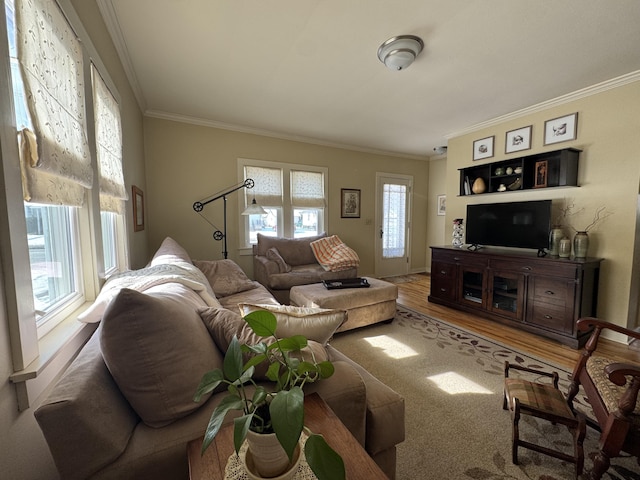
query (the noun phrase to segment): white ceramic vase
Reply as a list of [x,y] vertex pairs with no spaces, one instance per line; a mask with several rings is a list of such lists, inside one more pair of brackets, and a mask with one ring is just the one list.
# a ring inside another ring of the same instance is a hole
[[245,458],[245,466],[250,477],[255,479],[266,478],[276,478],[280,480],[291,477],[287,474],[293,470],[292,477],[300,460],[300,448],[299,444],[294,455],[293,462],[290,462],[286,453],[280,444],[275,433],[267,434],[261,434],[248,430],[247,435],[248,448]]

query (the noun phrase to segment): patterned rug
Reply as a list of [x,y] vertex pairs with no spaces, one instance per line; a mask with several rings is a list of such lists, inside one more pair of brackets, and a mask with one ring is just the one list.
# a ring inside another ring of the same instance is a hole
[[[560,375],[560,390],[565,393],[569,384],[569,371],[446,323],[426,316],[399,305],[395,320],[390,324],[381,324],[338,334],[331,343],[404,397],[406,406],[406,440],[398,446],[397,480],[450,479],[490,480],[494,479],[565,480],[575,478],[573,464],[522,448],[518,451],[519,466],[511,462],[511,416],[502,406],[505,361],[548,372],[557,371]],[[522,439],[572,454],[572,437],[566,427],[528,416],[521,416],[520,433]],[[640,469],[634,458],[623,457],[612,460],[612,466],[603,478],[609,480],[640,480]],[[598,449],[598,432],[588,428],[585,443],[585,473],[579,478],[587,479],[592,466],[592,457]],[[580,410],[589,414],[590,408],[584,396],[579,393],[576,404]],[[527,380],[542,380],[528,374]]]
[[401,275],[383,278],[383,280],[389,282],[389,283],[400,284],[418,281],[423,279],[425,275],[423,274],[408,274],[406,275]]

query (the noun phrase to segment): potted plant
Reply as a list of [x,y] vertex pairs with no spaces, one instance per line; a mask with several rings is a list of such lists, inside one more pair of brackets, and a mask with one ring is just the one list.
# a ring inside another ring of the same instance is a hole
[[[228,394],[214,410],[206,429],[202,446],[202,454],[207,449],[219,431],[228,412],[232,410],[240,410],[242,415],[234,419],[234,449],[238,453],[249,432],[274,435],[287,457],[285,468],[293,459],[304,428],[308,436],[304,449],[307,462],[319,480],[339,480],[345,478],[344,461],[327,443],[322,435],[314,434],[304,426],[304,385],[332,375],[335,368],[330,361],[316,362],[312,353],[310,361],[295,355],[308,345],[307,339],[302,334],[282,339],[276,336],[277,319],[272,312],[261,310],[250,313],[243,318],[255,334],[266,339],[256,345],[241,345],[235,335],[224,357],[223,370],[217,369],[204,373],[193,400],[199,402],[202,396],[212,391],[222,383],[227,384]],[[272,391],[268,391],[264,386],[256,383],[254,379],[255,367],[264,362],[269,365],[265,376],[276,384]],[[243,363],[243,353],[249,353],[253,355],[247,362]]]

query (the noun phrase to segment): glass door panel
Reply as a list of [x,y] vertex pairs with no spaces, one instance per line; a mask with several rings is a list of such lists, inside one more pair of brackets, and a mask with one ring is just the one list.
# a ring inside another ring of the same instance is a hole
[[466,267],[462,267],[461,273],[462,289],[462,302],[480,308],[484,305],[484,269],[470,269]]
[[524,277],[518,274],[502,273],[493,273],[491,277],[490,309],[495,313],[499,313],[515,319],[522,319],[522,309],[524,290]]

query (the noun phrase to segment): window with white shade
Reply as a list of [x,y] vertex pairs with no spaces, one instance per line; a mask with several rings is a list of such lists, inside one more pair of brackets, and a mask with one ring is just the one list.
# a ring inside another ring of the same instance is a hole
[[[8,37],[9,53],[0,52],[0,71],[10,82],[0,82],[1,104],[14,111],[16,143],[5,142],[1,145],[2,173],[9,185],[2,194],[10,212],[8,230],[1,233],[3,242],[12,248],[4,278],[5,298],[9,316],[14,373],[10,378],[15,384],[21,409],[47,385],[39,376],[51,377],[58,363],[46,360],[71,345],[69,339],[83,329],[75,319],[79,307],[96,297],[101,281],[110,273],[127,268],[126,231],[124,220],[124,203],[127,197],[122,168],[122,140],[117,93],[89,38],[80,40],[72,23],[79,20],[70,3],[47,0],[4,0],[6,23],[0,26],[0,34]],[[40,341],[49,342],[45,357],[40,349]],[[96,62],[94,68],[87,68],[86,62],[89,57]],[[26,389],[25,384],[32,378],[35,386]],[[46,340],[54,329],[56,341]],[[24,217],[14,213],[24,211]],[[78,353],[70,350],[65,355]]]
[[246,206],[254,200],[265,209],[267,215],[248,215],[242,225],[240,238],[244,238],[244,248],[256,243],[258,232],[263,235],[296,238],[316,235],[326,231],[325,212],[327,189],[326,182],[327,168],[243,159],[239,159],[239,174],[243,179],[248,178],[254,179],[254,189],[246,189],[244,196]]

